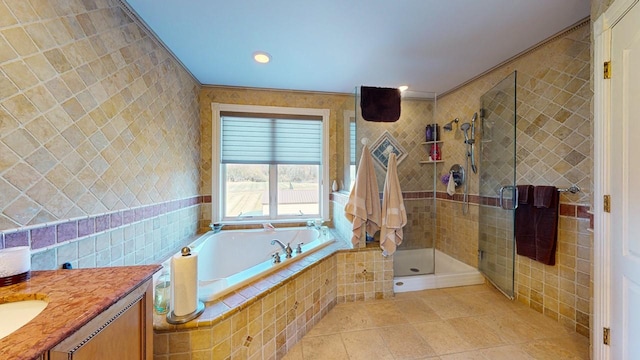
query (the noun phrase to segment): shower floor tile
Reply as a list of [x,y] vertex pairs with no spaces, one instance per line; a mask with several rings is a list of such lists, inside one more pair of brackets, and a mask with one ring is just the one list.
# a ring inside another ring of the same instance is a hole
[[481,360],[576,359],[589,359],[589,339],[576,333],[554,321],[517,302],[510,301],[497,291],[486,285],[471,286],[400,293],[393,299],[339,304],[327,315],[285,355],[284,360],[385,359]]

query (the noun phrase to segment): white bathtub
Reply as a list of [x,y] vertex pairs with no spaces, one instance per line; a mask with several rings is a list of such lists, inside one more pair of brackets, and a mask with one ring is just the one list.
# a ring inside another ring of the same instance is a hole
[[[485,281],[484,277],[477,269],[459,261],[448,255],[437,250],[429,248],[427,249],[399,250],[394,255],[394,292],[403,292],[450,287],[481,284]],[[435,264],[435,272],[432,271]],[[425,272],[430,274],[420,274]],[[417,275],[410,275],[413,273]]]
[[[330,244],[335,240],[328,235],[323,236],[316,230],[312,228],[284,228],[269,231],[261,230],[225,230],[216,234],[208,233],[204,235],[189,246],[198,256],[199,297],[201,301],[206,302],[212,301],[255,280],[263,277],[281,267],[289,265]],[[284,245],[289,244],[294,251],[292,258],[286,260],[284,252],[278,244],[271,245],[272,239],[279,239]],[[277,250],[280,254],[281,263],[274,265],[272,256]],[[299,243],[303,243],[301,254],[296,254],[295,250]],[[170,268],[170,260],[162,265]]]

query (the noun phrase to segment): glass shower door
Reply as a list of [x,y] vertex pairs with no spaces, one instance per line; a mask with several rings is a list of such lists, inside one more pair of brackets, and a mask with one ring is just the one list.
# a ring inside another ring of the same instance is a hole
[[515,234],[515,209],[517,205],[516,188],[516,71],[481,96],[481,136],[480,140],[479,193],[481,200],[479,211],[479,235],[478,268],[494,285],[510,298],[514,298]]

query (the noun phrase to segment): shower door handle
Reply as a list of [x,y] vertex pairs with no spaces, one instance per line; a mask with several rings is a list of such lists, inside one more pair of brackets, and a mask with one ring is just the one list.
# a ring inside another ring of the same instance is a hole
[[[514,210],[517,208],[518,204],[518,194],[517,189],[515,186],[507,185],[509,186],[504,186],[500,188],[499,195],[499,204],[502,209],[507,210]],[[513,195],[511,199],[511,206],[509,206],[508,202],[504,200],[504,191],[507,190],[511,190]]]

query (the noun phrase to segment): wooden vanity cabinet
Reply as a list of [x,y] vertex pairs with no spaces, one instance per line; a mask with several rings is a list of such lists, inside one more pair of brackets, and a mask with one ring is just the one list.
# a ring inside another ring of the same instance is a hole
[[49,351],[49,360],[110,360],[114,359],[123,360],[153,359],[153,348],[152,344],[153,334],[152,293],[151,280],[148,280],[85,325],[76,332]]

